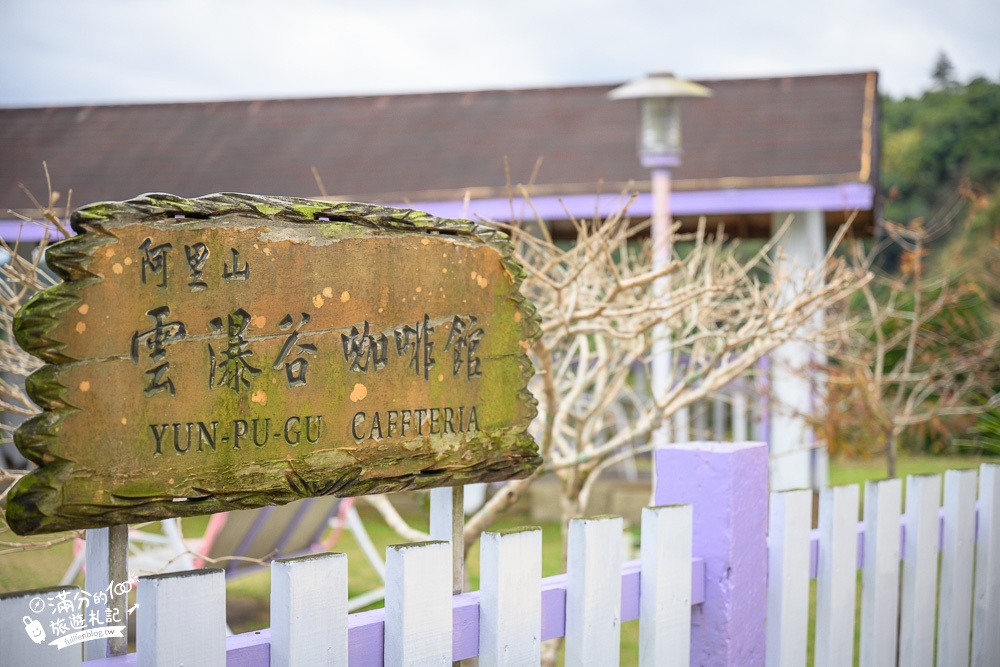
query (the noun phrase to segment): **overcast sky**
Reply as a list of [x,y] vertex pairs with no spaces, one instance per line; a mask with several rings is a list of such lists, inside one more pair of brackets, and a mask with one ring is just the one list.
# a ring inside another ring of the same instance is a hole
[[0,0],[0,18],[5,44],[0,63],[0,106],[207,100],[417,92],[617,82],[664,67],[688,78],[720,78],[879,70],[882,90],[896,97],[925,90],[937,53],[947,52],[961,81],[977,75],[1000,78],[1000,3],[996,0],[771,0],[697,0],[693,2],[622,0],[510,0],[483,2],[452,0],[279,0]]

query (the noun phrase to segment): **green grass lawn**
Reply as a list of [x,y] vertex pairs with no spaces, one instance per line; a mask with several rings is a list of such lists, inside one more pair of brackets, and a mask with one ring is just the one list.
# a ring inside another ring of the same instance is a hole
[[[908,475],[938,473],[951,469],[961,469],[978,468],[981,463],[1000,463],[1000,457],[971,455],[961,456],[915,456],[904,454],[897,461],[897,476],[904,479]],[[854,459],[831,462],[829,473],[830,485],[860,484],[866,481],[887,479],[885,458]]]
[[[0,593],[56,585],[72,560],[73,546],[70,541],[46,549],[0,555]],[[266,628],[270,622],[268,605],[270,590],[269,572],[265,569],[227,582],[227,617],[233,631],[238,633]],[[373,568],[368,564],[352,534],[345,529],[334,549],[348,554],[350,566],[349,592],[352,596],[380,586],[381,582]],[[921,457],[903,456],[899,462],[900,476],[940,472],[947,469],[974,468],[982,462],[998,461],[998,458],[963,457]],[[886,478],[883,460],[832,461],[830,468],[831,483],[837,485]],[[558,523],[547,523],[540,526],[543,534],[543,577],[562,573],[561,537]],[[401,540],[362,503],[358,504],[370,536],[379,550]],[[629,622],[622,625],[622,665],[635,665],[638,659],[638,622]],[[467,574],[471,591],[479,588],[479,543],[470,552],[467,562]],[[200,535],[207,525],[207,516],[184,520],[185,535]],[[510,517],[500,521],[493,529],[511,528],[529,523],[521,517]],[[0,537],[0,541],[35,542],[52,540],[53,535],[23,540],[9,534]],[[409,517],[415,527],[427,530],[427,518]],[[809,650],[812,655],[813,632],[810,624]],[[811,596],[815,596],[815,582],[811,586]],[[76,584],[82,585],[82,577],[78,577]]]

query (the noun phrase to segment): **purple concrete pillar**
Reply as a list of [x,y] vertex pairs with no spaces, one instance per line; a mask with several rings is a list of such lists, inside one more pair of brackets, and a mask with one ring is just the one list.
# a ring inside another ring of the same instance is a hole
[[768,453],[765,443],[690,443],[661,448],[656,451],[657,484],[654,498],[657,505],[692,504],[694,521],[693,556],[705,559],[705,600],[692,609],[691,665],[695,667],[752,667],[764,664],[767,560],[766,541],[768,502]]

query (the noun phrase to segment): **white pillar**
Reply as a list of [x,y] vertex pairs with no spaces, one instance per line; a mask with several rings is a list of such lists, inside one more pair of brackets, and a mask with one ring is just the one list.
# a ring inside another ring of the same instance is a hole
[[[669,202],[671,184],[669,170],[664,168],[653,168],[651,174],[653,212],[651,221],[652,263],[654,272],[669,264],[672,253],[672,245],[669,232],[671,224]],[[660,323],[654,330],[654,340],[651,363],[653,396],[658,399],[669,390],[672,379],[672,358],[668,328]],[[653,434],[653,443],[656,449],[670,444],[670,422],[666,420]],[[670,277],[661,277],[654,283],[654,291],[658,298],[665,298],[670,290]]]
[[[815,449],[816,437],[806,422],[806,416],[812,414],[820,397],[814,394],[814,382],[810,382],[810,365],[825,362],[825,354],[815,345],[792,341],[776,349],[771,356],[770,452],[771,456],[771,487],[773,491],[826,486],[827,465],[825,448]],[[806,287],[805,280],[808,272],[818,266],[826,250],[824,214],[821,210],[772,213],[772,233],[776,232],[792,214],[794,218],[779,245],[783,260],[779,270],[788,271],[787,298]],[[823,326],[823,318],[820,312],[801,332]]]
[[[667,167],[643,163],[651,168],[651,191],[653,208],[651,222],[651,234],[654,270],[667,266],[672,257],[672,245],[669,230],[673,222],[670,210],[671,174]],[[660,396],[670,388],[673,378],[673,360],[667,326],[659,325],[654,330],[654,347],[652,353],[652,384],[654,396]],[[674,413],[672,422],[673,430],[671,435],[671,421],[667,421],[653,433],[653,442],[657,447],[690,440],[688,408],[684,407]],[[657,280],[655,287],[658,295],[669,294],[671,279],[667,276]]]

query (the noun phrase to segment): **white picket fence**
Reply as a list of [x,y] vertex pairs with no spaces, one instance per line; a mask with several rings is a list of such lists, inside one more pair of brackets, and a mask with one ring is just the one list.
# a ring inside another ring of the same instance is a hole
[[[542,640],[565,635],[567,664],[618,665],[620,622],[640,618],[640,657],[643,665],[687,665],[692,589],[692,514],[690,505],[644,509],[641,560],[622,564],[622,519],[611,517],[572,521],[569,534],[567,575],[542,580],[542,534],[538,528],[483,534],[481,549],[481,591],[452,598],[451,545],[438,541],[388,547],[384,610],[347,615],[348,561],[344,554],[325,554],[275,561],[271,568],[271,626],[269,631],[227,639],[225,619],[225,578],[222,570],[210,569],[139,578],[136,653],[124,658],[109,658],[88,663],[94,665],[192,665],[222,667],[227,664],[287,666],[347,665],[443,665],[478,654],[482,667],[539,664]],[[0,640],[3,646],[1,665],[80,664],[79,646],[63,650],[31,643],[21,621],[36,590],[0,598]],[[475,637],[466,630],[456,638],[453,627],[479,626]],[[74,586],[47,590],[49,595],[58,590],[77,591]]]
[[[858,524],[859,487],[847,486],[825,489],[819,494],[819,529],[811,530],[813,492],[805,490],[771,494],[768,544],[767,667],[806,665],[810,576],[817,578],[814,664],[818,667],[902,665],[908,667],[959,666],[1000,667],[1000,465],[984,465],[977,470],[948,471],[944,475],[944,503],[940,475],[907,476],[904,513],[901,479],[865,483],[863,524]],[[862,569],[860,633],[857,662],[854,655],[857,570]]]
[[[481,548],[481,591],[452,596],[452,548],[446,541],[395,546],[387,548],[385,609],[347,615],[347,556],[327,553],[272,564],[271,628],[226,638],[224,575],[217,569],[140,578],[137,594],[137,652],[90,662],[94,667],[136,665],[276,666],[287,665],[442,665],[478,655],[481,665],[538,665],[542,641],[565,636],[566,665],[619,665],[621,623],[639,619],[640,665],[805,666],[810,618],[815,618],[814,665],[919,665],[995,667],[1000,664],[1000,464],[944,474],[943,489],[940,475],[908,477],[904,516],[901,479],[865,484],[863,523],[858,524],[859,487],[828,488],[819,495],[819,529],[812,530],[812,491],[767,494],[767,449],[761,444],[694,443],[657,451],[657,508],[643,510],[640,560],[622,562],[622,519],[605,517],[574,521],[569,530],[567,574],[541,578],[541,533],[537,528],[483,534]],[[37,590],[0,596],[0,666],[80,664],[80,650],[32,644],[23,618]],[[858,570],[862,572],[860,628],[855,628]],[[810,610],[810,577],[816,577],[816,606]]]

